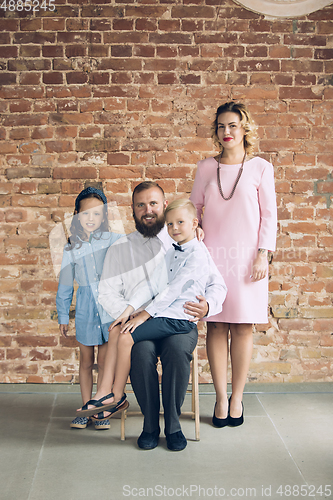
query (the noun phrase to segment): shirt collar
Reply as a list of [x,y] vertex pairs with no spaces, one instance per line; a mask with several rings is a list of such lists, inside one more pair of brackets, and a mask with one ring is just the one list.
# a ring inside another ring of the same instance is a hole
[[183,250],[185,251],[190,249],[197,245],[199,243],[196,237],[193,238],[193,239],[184,244],[180,245],[182,249]]

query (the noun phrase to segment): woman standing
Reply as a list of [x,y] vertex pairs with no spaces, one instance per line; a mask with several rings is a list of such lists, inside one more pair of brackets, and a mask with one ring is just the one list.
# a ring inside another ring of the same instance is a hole
[[[216,394],[216,400],[213,417],[213,424],[217,427],[240,425],[244,422],[242,396],[252,355],[252,323],[267,323],[268,295],[268,269],[267,252],[275,250],[277,221],[273,166],[265,160],[251,155],[254,145],[255,127],[248,110],[243,103],[228,102],[218,107],[212,127],[212,138],[221,151],[218,156],[208,158],[199,162],[190,200],[195,204],[205,235],[204,241],[225,281],[228,289],[222,312],[207,319],[207,353]],[[232,394],[228,402],[227,394],[228,338],[230,330],[230,354],[232,374]]]

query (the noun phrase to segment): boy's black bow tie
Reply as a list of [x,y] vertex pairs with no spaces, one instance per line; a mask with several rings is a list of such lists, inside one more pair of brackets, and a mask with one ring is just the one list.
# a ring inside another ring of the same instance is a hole
[[176,250],[180,250],[178,251],[184,252],[184,249],[181,248],[181,246],[174,243],[172,243],[172,244],[175,249]]

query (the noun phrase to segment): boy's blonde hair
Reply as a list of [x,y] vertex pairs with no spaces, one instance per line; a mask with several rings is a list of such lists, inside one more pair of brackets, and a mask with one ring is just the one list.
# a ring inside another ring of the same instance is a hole
[[193,216],[194,219],[197,218],[197,212],[196,208],[192,202],[188,199],[184,198],[178,198],[180,199],[176,199],[173,201],[166,207],[165,212],[165,218],[169,212],[176,209],[181,208],[186,208],[191,216]]

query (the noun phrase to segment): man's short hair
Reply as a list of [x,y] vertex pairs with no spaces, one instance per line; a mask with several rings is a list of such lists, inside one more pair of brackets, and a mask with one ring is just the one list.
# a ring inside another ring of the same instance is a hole
[[192,202],[189,199],[185,198],[178,198],[180,199],[176,199],[173,201],[166,207],[165,212],[165,218],[167,215],[167,213],[173,210],[180,208],[186,208],[189,213],[193,218],[197,218],[197,212],[196,208]]
[[153,188],[158,188],[161,192],[164,199],[165,195],[163,189],[157,183],[153,181],[144,181],[139,184],[134,188],[132,196],[132,202],[134,205],[134,198],[135,194],[137,194],[145,190],[147,190]]

